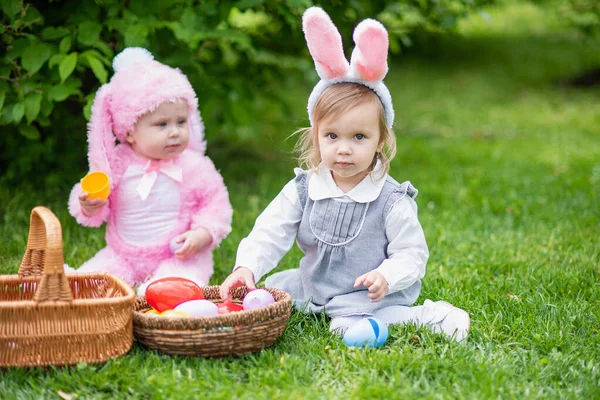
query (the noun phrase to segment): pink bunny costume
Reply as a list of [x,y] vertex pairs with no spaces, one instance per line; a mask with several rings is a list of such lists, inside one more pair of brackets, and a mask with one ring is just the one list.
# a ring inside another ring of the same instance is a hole
[[[140,48],[128,48],[115,57],[113,64],[115,74],[110,81],[99,89],[93,104],[91,118],[88,128],[88,158],[90,171],[102,171],[108,174],[111,184],[111,192],[107,204],[98,215],[90,217],[83,214],[78,198],[81,192],[81,184],[76,184],[72,190],[69,201],[69,211],[83,226],[98,227],[105,221],[107,246],[80,267],[77,272],[109,272],[119,276],[131,285],[143,283],[138,289],[138,294],[144,295],[146,286],[152,281],[167,276],[185,277],[201,285],[207,285],[213,272],[212,252],[231,230],[232,209],[223,180],[212,162],[204,153],[203,127],[194,90],[186,77],[181,71],[157,62],[147,50]],[[125,139],[139,118],[165,102],[174,102],[182,99],[186,101],[188,109],[189,144],[181,154],[171,161],[150,162],[137,157]],[[170,249],[170,241],[182,233],[200,227],[207,229],[212,237],[212,243],[195,255],[185,260],[177,260]]]

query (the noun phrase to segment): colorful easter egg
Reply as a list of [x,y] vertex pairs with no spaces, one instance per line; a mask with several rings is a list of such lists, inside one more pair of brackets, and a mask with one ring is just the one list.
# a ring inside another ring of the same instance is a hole
[[243,310],[251,310],[266,306],[275,302],[275,301],[271,293],[264,289],[255,289],[247,293],[243,300]]
[[199,299],[201,300],[193,300],[181,303],[174,308],[175,311],[179,311],[187,313],[191,316],[198,317],[203,317],[214,316],[219,314],[218,308],[216,304],[209,300]]
[[204,299],[204,295],[201,288],[194,282],[188,279],[177,277],[168,277],[154,281],[146,288],[145,297],[149,305],[155,309],[161,312],[172,309],[184,302],[192,300]]
[[242,311],[244,310],[242,305],[232,302],[226,302],[218,304],[218,308],[219,314],[226,314],[232,312],[237,312]]
[[389,334],[387,324],[377,318],[369,317],[360,320],[349,327],[343,337],[343,342],[350,347],[381,347],[387,340]]

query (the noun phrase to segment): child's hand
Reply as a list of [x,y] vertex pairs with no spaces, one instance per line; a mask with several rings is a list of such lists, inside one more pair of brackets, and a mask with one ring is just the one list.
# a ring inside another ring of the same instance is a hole
[[231,274],[227,277],[220,287],[220,296],[223,301],[226,301],[230,299],[230,289],[245,285],[251,290],[256,289],[255,284],[254,275],[248,268],[244,267],[239,267]]
[[107,200],[97,199],[88,199],[88,194],[85,192],[81,192],[79,195],[79,200],[80,204],[83,214],[89,217],[92,217],[97,215],[107,203]]
[[362,284],[367,287],[369,292],[368,297],[374,302],[380,301],[384,298],[387,293],[388,289],[388,283],[382,274],[376,271],[371,271],[367,273],[360,276],[356,279],[354,284],[354,288],[358,288]]
[[208,231],[204,228],[201,227],[196,229],[185,232],[177,237],[176,241],[177,243],[184,242],[183,246],[174,253],[177,259],[182,260],[186,259],[196,254],[212,242],[212,237]]

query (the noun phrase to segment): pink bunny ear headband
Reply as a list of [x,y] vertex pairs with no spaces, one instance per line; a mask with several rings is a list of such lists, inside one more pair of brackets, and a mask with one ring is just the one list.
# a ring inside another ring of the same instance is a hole
[[179,69],[173,68],[156,61],[148,50],[137,47],[125,49],[113,59],[113,68],[115,73],[109,82],[105,84],[98,90],[92,108],[91,118],[88,127],[88,137],[89,149],[88,156],[90,171],[102,170],[111,176],[110,161],[113,157],[117,139],[122,142],[141,116],[156,109],[162,102],[174,102],[183,98],[187,103],[189,116],[188,124],[190,132],[189,148],[203,153],[205,149],[203,138],[204,129],[198,108],[196,95],[188,79]]
[[354,45],[350,65],[344,55],[341,36],[338,30],[324,10],[318,7],[311,7],[303,13],[303,28],[309,51],[315,63],[316,70],[321,80],[314,88],[308,99],[308,111],[310,122],[314,126],[313,113],[316,102],[323,92],[329,87],[337,83],[348,82],[356,83],[366,86],[374,91],[378,96],[383,104],[387,125],[391,128],[394,121],[394,113],[390,91],[382,81],[388,72],[387,57],[389,44],[387,31],[381,23],[372,19],[365,19],[356,26],[353,35]]

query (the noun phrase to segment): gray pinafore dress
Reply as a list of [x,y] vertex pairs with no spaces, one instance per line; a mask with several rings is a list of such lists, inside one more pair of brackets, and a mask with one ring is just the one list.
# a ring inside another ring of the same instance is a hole
[[411,306],[418,299],[421,286],[420,280],[403,290],[387,295],[380,302],[372,302],[368,297],[368,290],[362,285],[358,288],[352,287],[357,277],[375,269],[388,257],[387,251],[388,241],[385,233],[384,224],[386,216],[396,202],[404,196],[416,197],[417,191],[408,181],[400,184],[388,175],[378,198],[370,203],[344,202],[333,199],[311,200],[308,195],[308,176],[306,171],[299,170],[295,180],[303,213],[297,236],[297,244],[305,255],[301,260],[299,268],[279,272],[266,279],[265,286],[281,289],[290,293],[295,305],[301,310],[315,312],[325,311],[328,316],[333,317],[352,315],[372,315],[376,310],[395,305]]

